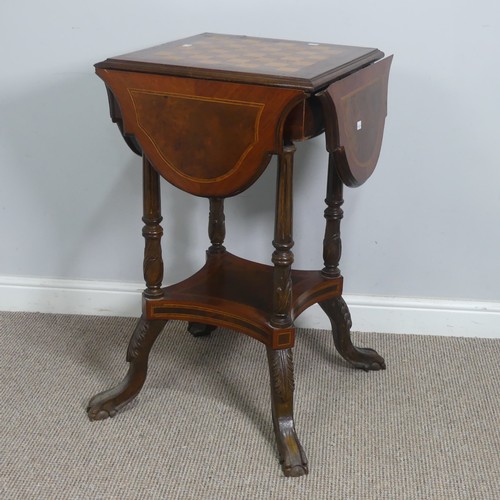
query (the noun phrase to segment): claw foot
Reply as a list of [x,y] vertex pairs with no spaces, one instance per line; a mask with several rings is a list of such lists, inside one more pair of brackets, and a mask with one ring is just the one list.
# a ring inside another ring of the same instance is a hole
[[119,410],[137,396],[146,380],[149,353],[157,337],[161,332],[166,322],[165,320],[151,320],[141,317],[130,340],[127,352],[127,360],[129,363],[129,369],[124,379],[115,387],[100,393],[91,398],[87,408],[87,413],[90,420],[102,420],[116,415]]
[[296,433],[294,424],[293,411],[293,395],[294,389],[293,366],[293,354],[291,349],[274,350],[268,347],[267,351],[270,373],[272,404],[272,416],[274,431],[282,468],[284,475],[290,477],[302,476],[308,473],[307,459]]
[[328,316],[331,322],[334,341],[337,350],[341,356],[355,367],[367,371],[375,371],[385,369],[386,365],[384,359],[375,350],[368,348],[360,348],[352,345],[350,329],[352,325],[350,313],[347,305],[341,296],[332,300],[318,303]]
[[107,418],[110,418],[115,416],[117,412],[116,408],[104,408],[98,405],[93,405],[91,400],[87,409],[87,413],[90,420],[94,421],[99,420],[103,420]]
[[90,420],[103,420],[107,418],[114,417],[120,409],[133,399],[138,391],[130,392],[126,394],[123,386],[126,384],[122,384],[116,388],[100,393],[90,399],[87,409],[87,414]]
[[294,429],[293,421],[284,421],[281,425],[275,426],[275,432],[280,458],[280,462],[283,472],[286,477],[298,477],[308,474],[308,463],[307,458]]
[[386,367],[385,360],[374,350],[370,348],[361,348],[353,346],[353,352],[350,353],[349,360],[355,368],[363,369],[365,371],[373,371],[384,370]]

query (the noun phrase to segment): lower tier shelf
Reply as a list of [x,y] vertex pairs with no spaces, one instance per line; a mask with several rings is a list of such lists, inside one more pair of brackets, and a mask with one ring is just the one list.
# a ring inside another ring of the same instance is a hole
[[[158,299],[144,298],[144,313],[147,319],[176,319],[203,323],[235,329],[251,336],[275,349],[294,347],[294,327],[276,328],[270,324],[273,299],[273,267],[246,260],[225,252],[216,254],[208,254],[206,263],[202,269],[189,278],[177,284],[163,288],[163,297]],[[298,271],[292,270],[292,321],[306,309],[315,303],[342,295],[342,277],[326,278],[318,271]]]

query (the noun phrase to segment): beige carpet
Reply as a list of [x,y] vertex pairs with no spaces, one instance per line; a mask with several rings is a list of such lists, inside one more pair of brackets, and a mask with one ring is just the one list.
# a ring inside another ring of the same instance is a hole
[[120,318],[10,313],[0,313],[1,426],[0,431],[0,499],[249,499],[483,499],[500,499],[500,340],[376,334],[354,334],[356,343],[376,348],[387,359],[387,371],[367,373],[351,369],[336,353],[328,331],[300,331],[295,351],[296,383],[295,409],[297,430],[309,458],[310,475],[300,478],[284,478],[279,467],[271,423],[266,351],[258,342],[227,330],[217,330],[210,338],[194,339],[186,332],[184,323],[170,322],[152,351],[148,381],[137,399],[113,419],[90,423],[84,410],[90,396],[120,381],[126,371],[125,350],[136,320]]

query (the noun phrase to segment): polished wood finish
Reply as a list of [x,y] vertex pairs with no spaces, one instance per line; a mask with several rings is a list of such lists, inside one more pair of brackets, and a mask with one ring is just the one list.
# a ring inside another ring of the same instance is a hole
[[387,97],[389,73],[392,60],[392,55],[382,61],[362,69],[345,78],[330,84],[326,90],[319,95],[324,108],[327,148],[330,153],[334,155],[339,174],[346,185],[353,187],[361,185],[368,179],[375,169],[381,149],[385,120],[387,113]]
[[272,256],[272,261],[274,265],[273,282],[273,307],[270,322],[275,327],[287,328],[292,325],[291,307],[292,301],[292,283],[291,268],[294,258],[292,248],[294,243],[292,237],[292,223],[293,209],[292,205],[293,157],[296,147],[287,143],[279,157],[275,217],[275,230],[273,244],[275,250]]
[[343,202],[343,185],[337,170],[333,155],[329,154],[329,160],[327,186],[327,193],[325,201],[327,205],[324,214],[326,222],[325,236],[323,242],[323,251],[324,267],[321,273],[327,277],[334,278],[340,276],[340,270],[338,266],[340,261],[342,248],[340,233],[340,223],[343,217],[343,212],[342,208]]
[[97,69],[97,73],[105,82],[119,103],[123,133],[139,143],[143,153],[166,180],[183,190],[195,195],[209,197],[225,197],[234,195],[246,189],[261,175],[272,155],[281,152],[284,122],[288,114],[304,97],[303,91],[209,81],[201,82],[196,79]]
[[207,251],[212,254],[225,252],[226,248],[223,244],[224,242],[226,232],[225,225],[224,202],[224,198],[210,198],[209,221],[209,229],[208,231],[211,245]]
[[207,254],[207,260],[203,268],[189,278],[179,283],[163,288],[163,298],[155,300],[144,299],[144,314],[147,319],[176,319],[216,325],[240,331],[260,341],[266,345],[277,349],[293,347],[295,340],[295,330],[291,323],[306,309],[318,301],[342,295],[342,278],[330,279],[324,277],[320,271],[292,270],[290,274],[291,282],[291,294],[288,290],[284,299],[292,301],[283,314],[285,320],[277,314],[278,321],[271,323],[275,309],[275,291],[273,285],[274,280],[281,278],[281,268],[248,261],[226,252],[222,253]]
[[[266,345],[271,385],[272,416],[278,450],[285,476],[298,476],[308,473],[307,459],[296,433],[293,412],[293,349],[295,341],[295,319],[311,305],[318,303],[331,320],[334,343],[340,354],[357,368],[376,370],[385,368],[384,359],[371,349],[353,347],[350,337],[351,317],[342,296],[343,279],[339,269],[341,253],[340,223],[343,216],[343,184],[358,186],[372,173],[379,153],[386,111],[387,79],[391,58],[372,64],[384,55],[376,49],[205,34],[103,61],[95,69],[107,86],[111,116],[131,150],[143,157],[143,235],[145,239],[143,313],[130,342],[128,353],[129,371],[120,385],[96,396],[89,402],[88,415],[93,421],[111,416],[139,393],[146,377],[149,351],[167,320],[187,320],[190,334],[203,337],[222,326],[248,335]],[[325,132],[329,154],[322,270],[297,270],[293,268],[293,175],[294,143]],[[179,283],[162,287],[163,278],[160,176],[188,193],[209,199],[208,236],[210,241],[204,266],[192,276]],[[278,155],[273,249],[270,266],[239,258],[226,250],[224,200],[247,189],[261,175],[272,155]],[[353,136],[353,123],[359,127]]]
[[108,59],[96,65],[98,69],[104,68],[155,74],[161,74],[202,79],[256,84],[277,87],[297,88],[312,93],[318,91],[331,82],[346,75],[383,57],[383,53],[379,49],[308,42],[270,39],[209,33],[205,33],[191,37]]
[[144,277],[146,285],[146,289],[143,295],[149,298],[158,298],[162,296],[161,283],[162,285],[164,267],[162,258],[161,239],[163,232],[162,226],[160,224],[162,220],[159,176],[150,163],[148,159],[144,156],[143,161],[143,219],[144,225],[142,233],[145,240],[145,246],[143,266]]
[[295,106],[289,114],[286,120],[283,135],[287,140],[292,142],[303,141],[314,137],[324,132],[323,110],[321,108],[320,100],[314,96],[310,96]]

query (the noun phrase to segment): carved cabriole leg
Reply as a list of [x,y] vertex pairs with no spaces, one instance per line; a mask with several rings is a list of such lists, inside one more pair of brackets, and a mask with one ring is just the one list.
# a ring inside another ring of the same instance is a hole
[[[291,250],[293,246],[292,231],[293,216],[292,209],[293,156],[295,151],[295,145],[286,145],[279,157],[276,202],[275,231],[273,243],[275,250],[272,256],[274,267],[273,292],[273,306],[271,320],[271,324],[278,328],[292,327],[291,307],[292,295],[291,266],[293,262],[293,254]],[[272,413],[274,429],[283,470],[286,476],[301,476],[308,472],[306,457],[296,434],[293,417],[293,394],[294,386],[292,348],[277,350],[267,347],[270,375],[272,402]]]
[[[210,198],[209,201],[210,206],[208,232],[211,244],[207,252],[208,255],[220,254],[225,252],[226,250],[223,244],[225,237],[225,226],[224,203],[224,198]],[[208,336],[212,331],[216,329],[216,326],[195,322],[189,322],[188,327],[188,331],[195,337],[199,337]]]
[[343,203],[343,184],[338,174],[334,164],[333,155],[330,153],[329,162],[327,188],[327,192],[325,202],[327,205],[324,214],[326,221],[326,226],[325,235],[323,243],[323,251],[324,267],[321,273],[326,277],[332,278],[340,276],[339,264],[341,256],[340,222],[343,217],[343,211],[341,207]]
[[292,349],[274,350],[267,346],[267,352],[269,365],[272,402],[272,415],[275,434],[281,463],[285,476],[300,476],[308,473],[307,459],[296,433],[293,418],[293,402],[294,382]]
[[350,330],[352,325],[350,313],[346,303],[342,297],[337,297],[326,301],[318,303],[328,316],[331,322],[333,335],[335,346],[340,355],[355,367],[360,368],[366,371],[385,369],[386,365],[384,360],[374,349],[356,347],[352,344]]
[[127,361],[130,363],[128,373],[119,385],[113,388],[98,394],[90,400],[87,410],[88,415],[91,420],[99,420],[114,416],[120,408],[124,406],[134,398],[140,391],[146,379],[149,353],[156,339],[165,326],[166,321],[162,320],[148,320],[143,317],[141,317],[131,338],[127,353]]
[[161,238],[163,234],[163,230],[160,224],[162,220],[161,211],[160,182],[160,177],[158,173],[151,165],[145,156],[143,159],[143,219],[144,225],[142,233],[145,239],[144,264],[143,262],[144,277],[146,284],[146,288],[143,295],[147,298],[161,298],[163,294],[161,287],[163,276],[163,265],[161,243]]
[[[90,400],[87,410],[90,419],[98,420],[114,416],[118,410],[134,398],[140,391],[146,378],[149,353],[154,342],[166,323],[166,320],[149,320],[143,315],[139,321],[129,343],[126,360],[130,363],[128,372],[123,381],[116,387],[96,395]],[[145,157],[143,157],[143,219],[144,225],[142,233],[145,239],[145,246],[143,267],[146,286],[143,294],[146,299],[157,299],[162,298],[163,294],[161,287],[163,276],[163,265],[161,245],[160,241],[163,234],[161,220],[160,176]]]
[[273,243],[275,250],[272,256],[274,267],[273,300],[273,311],[271,319],[271,324],[276,327],[286,327],[291,326],[292,320],[291,315],[292,293],[291,268],[294,258],[292,248],[294,243],[292,237],[293,213],[292,195],[293,167],[293,157],[295,150],[295,145],[285,145],[279,158],[276,200],[275,223],[275,233]]
[[[335,346],[342,357],[358,368],[366,370],[376,370],[385,369],[384,359],[373,350],[368,348],[357,348],[352,344],[350,330],[352,323],[349,308],[341,296],[319,303],[330,319]],[[328,278],[335,278],[340,276],[339,264],[341,253],[340,223],[343,216],[343,211],[341,207],[343,203],[343,185],[335,166],[333,154],[329,154],[329,161],[326,202],[327,206],[325,211],[326,227],[323,247],[324,267],[321,273]]]

